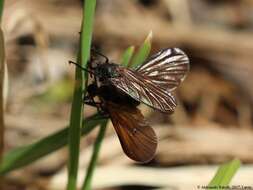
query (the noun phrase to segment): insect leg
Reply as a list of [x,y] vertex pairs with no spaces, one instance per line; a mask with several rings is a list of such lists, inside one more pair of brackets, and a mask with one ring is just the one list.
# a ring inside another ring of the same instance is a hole
[[85,100],[84,103],[86,104],[97,108],[97,111],[98,113],[106,118],[110,117],[109,116],[107,113],[107,112],[104,111],[102,107],[102,103],[100,102],[96,102],[92,99],[88,99],[90,100]]
[[84,96],[83,99],[83,103],[84,103],[91,106],[98,107],[96,106],[100,103],[96,102],[95,103],[94,97],[92,94],[91,96],[88,92],[88,95]]
[[107,114],[102,107],[102,102],[96,102],[93,97],[92,98],[89,94],[87,97],[86,95],[83,99],[83,103],[97,108],[97,112],[102,115],[107,115]]

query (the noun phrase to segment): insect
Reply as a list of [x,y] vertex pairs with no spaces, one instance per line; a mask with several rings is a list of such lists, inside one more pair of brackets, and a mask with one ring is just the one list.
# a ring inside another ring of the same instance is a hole
[[[105,62],[101,64],[100,62],[93,66],[94,61],[92,59],[88,66],[88,70],[76,64],[79,67],[89,72],[93,76],[95,81],[88,86],[88,96],[85,97],[85,103],[97,107],[100,113],[107,115],[111,118],[114,128],[117,133],[122,147],[127,156],[136,161],[143,162],[147,162],[152,159],[155,153],[157,145],[157,138],[153,129],[148,125],[143,116],[137,107],[140,102],[145,104],[164,113],[172,113],[176,106],[176,100],[172,93],[184,79],[189,70],[189,60],[186,54],[181,50],[177,48],[168,48],[160,51],[152,56],[145,62],[135,69],[131,69],[123,67],[114,63],[109,62],[107,57],[97,52],[95,52],[105,58]],[[99,98],[99,102],[95,102],[94,98],[97,96]]]

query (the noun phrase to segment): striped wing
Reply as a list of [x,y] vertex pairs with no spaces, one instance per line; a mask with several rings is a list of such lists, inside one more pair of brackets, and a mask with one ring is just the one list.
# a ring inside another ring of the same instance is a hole
[[175,89],[184,79],[189,70],[189,59],[185,53],[181,50],[177,48],[168,48],[163,50],[162,50],[152,56],[143,64],[139,66],[136,70],[139,73],[147,78],[155,84],[158,85],[163,88],[171,91]]
[[118,105],[111,102],[106,102],[106,106],[114,127],[116,132],[118,136],[122,147],[126,155],[132,159],[139,162],[147,162],[151,160],[154,156],[156,151],[157,145],[157,138],[155,133],[153,129],[149,126],[147,124],[142,114],[136,107],[123,105]]
[[135,71],[133,71],[129,69],[121,67],[118,67],[118,71],[116,72],[120,73],[121,77],[110,78],[110,82],[119,89],[129,95],[136,100],[161,111],[165,113],[172,113],[174,110],[176,106],[176,101],[174,97],[169,91],[169,90],[162,88],[158,85],[145,76],[142,75]]

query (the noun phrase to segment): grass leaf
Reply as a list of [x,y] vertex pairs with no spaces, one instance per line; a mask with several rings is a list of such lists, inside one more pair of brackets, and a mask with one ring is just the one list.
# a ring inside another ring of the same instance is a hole
[[1,22],[4,8],[4,0],[0,0],[0,22]]
[[[86,80],[85,87],[87,86],[87,80],[88,74],[86,73],[82,74],[82,71],[78,68],[76,68],[76,79],[75,88],[72,105],[70,121],[69,136],[69,151],[68,174],[68,179],[67,190],[76,190],[76,185],[78,170],[79,156],[80,134],[80,128],[82,119],[83,111],[82,95],[86,93],[86,88],[84,88],[84,76]],[[78,59],[77,63],[83,67],[87,67],[87,63],[89,59],[92,36],[93,24],[94,16],[95,14],[96,0],[86,0],[84,4],[83,11],[82,26],[81,30],[80,47],[78,55]]]
[[128,67],[131,59],[133,55],[135,47],[133,46],[131,46],[127,48],[123,54],[120,62],[121,64],[122,65],[126,67]]
[[[83,105],[82,101],[83,93],[83,85],[84,83],[82,71],[78,68],[76,68],[75,81],[75,88],[72,103],[70,121],[68,137],[69,151],[68,173],[68,183],[67,188],[68,190],[72,190],[76,189],[76,181],[78,169],[79,150],[80,138],[80,134],[81,124],[83,112]],[[78,59],[78,62],[80,62],[80,59]]]
[[240,160],[236,159],[233,160],[220,166],[214,177],[209,184],[209,189],[213,189],[218,190],[220,186],[225,186],[229,185],[230,182],[233,177],[238,169],[239,169],[240,165],[241,165]]
[[132,61],[130,65],[130,67],[135,68],[139,65],[143,63],[144,63],[144,61],[148,58],[151,48],[152,34],[152,30],[148,35],[147,37],[141,46],[138,50],[136,54],[134,56]]
[[[25,166],[30,164],[39,159],[61,148],[67,144],[68,140],[68,131],[69,133],[68,127],[65,128],[40,140],[32,144],[16,148],[5,154],[3,161],[0,166],[0,174],[2,175],[7,173],[11,171]],[[86,135],[93,129],[102,122],[106,121],[104,120],[106,119],[98,119],[101,118],[97,115],[94,115],[84,120],[83,123],[85,123],[85,127],[82,127],[81,131],[81,135]]]

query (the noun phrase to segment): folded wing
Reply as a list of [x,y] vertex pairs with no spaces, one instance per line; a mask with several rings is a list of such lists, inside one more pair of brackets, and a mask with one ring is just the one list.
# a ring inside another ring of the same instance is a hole
[[150,161],[154,156],[156,151],[157,145],[157,139],[156,135],[154,131],[145,121],[143,116],[139,110],[135,107],[130,107],[126,105],[122,105],[119,107],[118,105],[111,102],[107,102],[107,108],[114,127],[119,138],[122,147],[126,155],[132,159],[136,161],[144,163]]

